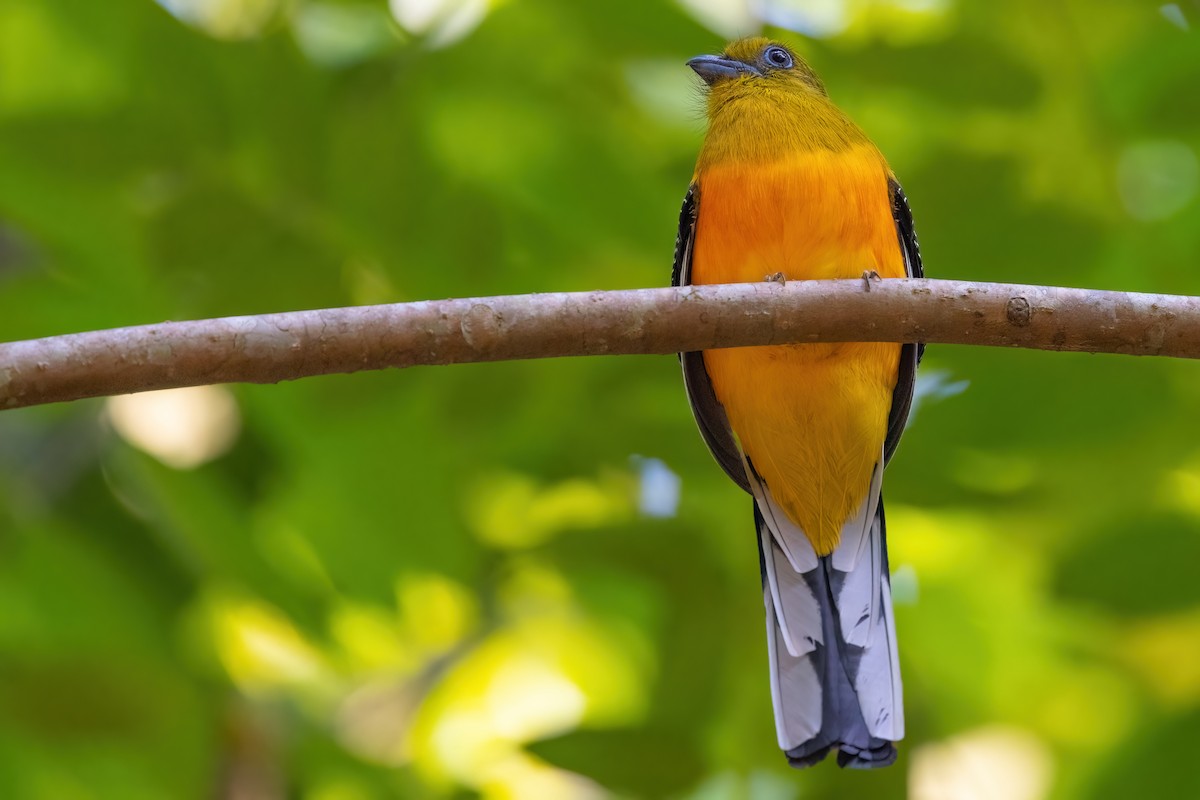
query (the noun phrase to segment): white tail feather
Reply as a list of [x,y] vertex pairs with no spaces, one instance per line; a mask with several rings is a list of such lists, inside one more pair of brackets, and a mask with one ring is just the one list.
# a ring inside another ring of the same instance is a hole
[[788,654],[798,657],[810,652],[822,641],[820,606],[800,573],[791,569],[778,544],[766,529],[760,532],[765,575],[767,579],[768,623],[775,617]]
[[882,452],[874,470],[867,494],[853,517],[844,524],[838,546],[833,555],[833,566],[843,572],[852,572],[856,568],[858,560],[866,554],[871,530],[881,491],[884,464]]
[[[861,647],[866,647],[873,637],[882,591],[882,545],[877,512],[881,487],[883,466],[882,456],[873,473],[871,487],[858,512],[844,527],[839,545],[832,555],[832,564],[835,569],[846,574],[838,601],[843,638],[849,643]],[[860,525],[865,517],[866,525]]]
[[[885,571],[884,534],[879,503],[883,465],[882,453],[861,508],[844,526],[838,548],[827,558],[818,558],[807,537],[774,502],[769,489],[747,463],[746,470],[764,524],[759,532],[763,558],[772,697],[780,746],[788,752],[818,752],[828,744],[845,744],[860,751],[877,746],[863,740],[866,735],[891,742],[903,738],[904,728],[900,677],[889,583]],[[832,601],[834,607],[823,613],[822,606]],[[830,670],[846,671],[840,679]]]
[[805,573],[815,569],[818,563],[818,558],[808,537],[783,511],[775,502],[769,490],[748,462],[743,459],[744,465],[755,500],[781,550],[795,572]]
[[778,646],[778,640],[782,634],[770,591],[766,590],[765,595],[767,611],[767,630],[772,700],[775,716],[778,741],[781,749],[786,751],[802,745],[819,733],[822,719],[821,689],[812,654],[796,657]]

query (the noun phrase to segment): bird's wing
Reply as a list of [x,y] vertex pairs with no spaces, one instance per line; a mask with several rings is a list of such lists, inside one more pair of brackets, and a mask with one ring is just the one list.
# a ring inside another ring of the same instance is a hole
[[[924,351],[924,343],[902,345],[899,363],[898,379],[893,393],[884,448],[885,463],[890,460],[898,445],[911,409],[916,377],[916,371]],[[904,258],[907,276],[911,278],[925,277],[909,204],[901,186],[894,178],[889,178],[889,187],[892,212],[902,253]]]
[[[704,440],[715,459],[730,478],[745,491],[751,491],[742,462],[742,457],[723,408],[715,395],[700,351],[680,353],[686,392],[692,412]],[[686,194],[681,211],[672,272],[672,286],[690,285],[690,273],[696,224],[697,198],[697,187],[693,184]]]

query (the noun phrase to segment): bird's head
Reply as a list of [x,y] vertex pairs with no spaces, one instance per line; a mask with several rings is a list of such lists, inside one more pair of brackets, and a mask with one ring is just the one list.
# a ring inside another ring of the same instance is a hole
[[750,37],[731,42],[720,55],[702,55],[691,59],[686,63],[708,84],[711,100],[718,101],[732,95],[759,90],[776,90],[814,92],[822,96],[826,94],[823,84],[809,65],[784,44],[762,37]]
[[785,44],[762,37],[751,37],[732,42],[720,55],[697,56],[686,63],[707,83],[707,113],[709,125],[700,157],[700,166],[729,159],[748,160],[771,160],[790,153],[819,149],[836,150],[869,142],[864,133],[831,102],[821,81],[809,65]]

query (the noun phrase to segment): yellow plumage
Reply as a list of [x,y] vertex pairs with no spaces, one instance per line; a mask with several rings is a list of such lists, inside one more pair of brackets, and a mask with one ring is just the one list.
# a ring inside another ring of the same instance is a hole
[[[794,767],[811,766],[836,750],[838,765],[872,769],[893,763],[904,732],[902,691],[885,545],[886,535],[881,488],[883,463],[896,446],[910,407],[920,346],[888,343],[838,343],[740,348],[681,354],[685,387],[702,436],[727,475],[753,495],[766,609],[770,686],[779,746]],[[830,100],[811,69],[782,44],[755,38],[733,43],[720,55],[698,56],[687,63],[708,85],[709,129],[681,215],[673,283],[757,282],[780,273],[786,280],[860,278],[873,271],[884,278],[923,274],[906,198],[876,147]]]
[[[857,277],[872,269],[882,277],[904,277],[905,269],[889,201],[890,170],[882,156],[859,129],[829,101],[812,73],[792,70],[773,80],[724,81],[713,86],[709,95],[710,127],[694,174],[698,209],[691,279],[696,284],[761,281],[778,272],[788,280]],[[888,343],[846,343],[727,349],[705,352],[704,360],[714,390],[743,449],[785,513],[807,534],[819,556],[837,547],[841,528],[863,501],[882,450],[901,346]],[[731,47],[725,54],[735,59],[760,52],[768,40],[750,38]]]

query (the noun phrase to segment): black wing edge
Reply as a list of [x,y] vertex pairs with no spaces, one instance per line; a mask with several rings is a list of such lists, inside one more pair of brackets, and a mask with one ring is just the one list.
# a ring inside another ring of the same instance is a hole
[[[692,412],[703,439],[716,461],[730,478],[747,493],[751,492],[739,449],[722,406],[715,396],[705,368],[701,351],[679,353],[683,371],[685,388]],[[672,286],[690,285],[691,256],[696,223],[697,188],[693,183],[685,196],[681,210],[672,271]]]
[[[890,460],[898,445],[911,409],[916,379],[916,371],[924,352],[925,343],[907,343],[902,346],[899,364],[899,372],[888,419],[888,426],[884,449],[885,464]],[[892,212],[902,253],[904,257],[907,276],[911,278],[925,277],[910,207],[905,193],[895,178],[889,178],[888,184]]]
[[671,286],[681,286],[690,284],[691,250],[696,224],[697,188],[693,183],[688,189],[683,202],[680,213],[674,255],[671,282]]

